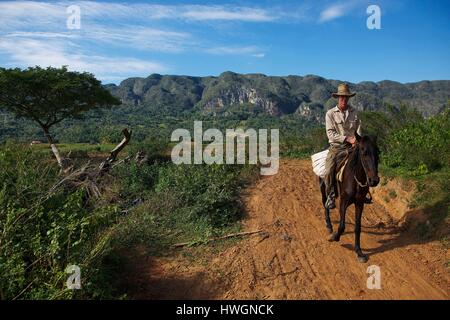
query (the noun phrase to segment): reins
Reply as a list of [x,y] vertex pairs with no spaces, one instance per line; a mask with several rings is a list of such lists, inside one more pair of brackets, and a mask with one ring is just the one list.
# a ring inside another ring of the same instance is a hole
[[[364,164],[362,160],[363,159],[359,159],[360,162],[361,160],[361,164],[363,168],[366,180],[365,184],[361,183],[356,177],[356,174],[354,174],[354,178],[357,183],[359,187],[363,188],[368,186],[368,179],[366,171],[366,167],[365,169]],[[357,144],[355,144],[354,151],[359,153],[359,151]],[[360,156],[359,154],[357,155]]]
[[358,185],[362,188],[366,187],[368,186],[368,182],[367,175],[366,176],[366,182],[367,183],[363,184],[357,179],[355,175],[354,174],[354,178]]

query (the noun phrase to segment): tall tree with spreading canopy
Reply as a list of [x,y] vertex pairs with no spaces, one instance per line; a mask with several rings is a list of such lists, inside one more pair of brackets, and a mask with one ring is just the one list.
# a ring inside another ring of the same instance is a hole
[[83,72],[84,73],[68,71],[67,67],[55,68],[51,67],[43,68],[37,66],[22,70],[18,68],[8,69],[0,67],[0,107],[12,112],[16,117],[30,119],[39,124],[43,131],[61,168],[66,169],[67,163],[60,154],[50,133],[51,127],[67,118],[81,118],[86,111],[96,108],[106,108],[120,104],[119,100],[111,95],[91,73]]

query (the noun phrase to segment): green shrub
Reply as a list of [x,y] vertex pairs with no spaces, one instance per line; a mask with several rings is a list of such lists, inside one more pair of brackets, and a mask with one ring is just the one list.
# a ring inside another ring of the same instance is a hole
[[[109,240],[102,232],[114,221],[117,211],[115,205],[98,208],[92,207],[86,203],[86,193],[84,189],[67,190],[61,189],[49,194],[50,187],[59,180],[57,167],[53,164],[47,164],[39,153],[33,153],[30,148],[7,144],[0,148],[0,221],[0,299],[54,299],[75,297],[82,298],[100,294],[105,295],[108,287],[105,283],[95,283],[89,280],[100,277],[100,262],[107,253],[107,244]],[[66,267],[72,264],[78,265],[81,269],[83,290],[73,291],[67,289],[65,283],[68,276],[65,272]]]
[[164,161],[170,159],[169,151],[169,141],[160,137],[153,137],[151,138],[147,138],[140,142],[133,142],[130,146],[128,152],[130,155],[134,155],[140,151],[145,152],[149,159],[149,162],[153,162],[155,160],[160,160]]
[[138,165],[133,160],[129,165],[117,167],[114,172],[120,182],[120,190],[122,201],[128,204],[130,210],[121,220],[116,229],[116,246],[125,248],[138,244],[144,244],[151,255],[166,252],[169,245],[175,242],[194,241],[201,241],[215,235],[219,235],[234,227],[242,211],[239,202],[239,196],[240,190],[244,184],[256,175],[256,166],[244,165],[175,165],[169,161]]
[[151,191],[153,187],[158,176],[158,164],[147,164],[139,165],[134,161],[130,161],[128,165],[118,166],[113,172],[118,176],[121,181],[121,194],[124,198],[141,197],[147,192]]
[[205,218],[208,223],[215,227],[224,226],[237,219],[240,211],[236,201],[241,187],[239,176],[243,170],[250,170],[248,166],[228,165],[181,165],[177,166],[171,164],[160,168],[158,182],[154,189],[158,193],[163,193],[168,192],[174,194],[183,204],[185,210],[191,219]]
[[448,141],[450,140],[450,122],[449,111],[438,116],[428,119],[424,119],[419,122],[415,122],[408,124],[401,128],[393,131],[389,136],[389,142],[386,146],[386,150],[381,157],[385,165],[395,168],[400,166],[415,175],[421,175],[441,169],[450,165],[450,149]]

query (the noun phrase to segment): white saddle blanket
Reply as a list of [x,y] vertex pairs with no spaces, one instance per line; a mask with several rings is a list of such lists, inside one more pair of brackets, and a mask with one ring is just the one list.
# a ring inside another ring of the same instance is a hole
[[311,157],[313,170],[316,175],[323,179],[324,178],[326,173],[325,166],[326,159],[329,151],[328,149],[325,150],[320,152],[312,155]]

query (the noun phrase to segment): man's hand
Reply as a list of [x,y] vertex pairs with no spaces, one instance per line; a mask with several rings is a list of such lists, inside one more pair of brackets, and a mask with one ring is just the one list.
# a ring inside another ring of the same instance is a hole
[[346,137],[346,142],[347,142],[353,145],[356,143],[356,138],[353,136],[350,136]]

